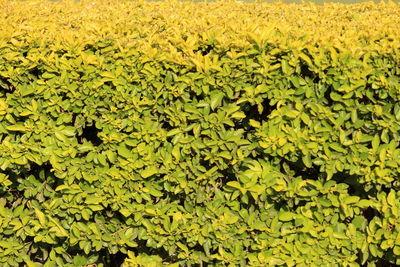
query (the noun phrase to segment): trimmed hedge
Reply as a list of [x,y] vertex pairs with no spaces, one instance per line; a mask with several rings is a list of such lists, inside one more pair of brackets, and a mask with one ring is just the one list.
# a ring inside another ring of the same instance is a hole
[[97,1],[25,2],[0,0],[0,99],[0,266],[79,266],[120,264],[125,260],[124,266],[262,266],[273,265],[296,266],[347,266],[400,264],[400,195],[399,191],[400,157],[400,5],[392,3],[302,5],[225,2],[210,3]]

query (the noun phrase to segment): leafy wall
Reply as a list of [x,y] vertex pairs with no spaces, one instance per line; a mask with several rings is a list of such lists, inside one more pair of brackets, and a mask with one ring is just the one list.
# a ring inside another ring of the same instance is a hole
[[76,266],[94,264],[120,264],[128,254],[125,266],[206,266],[347,266],[400,264],[400,196],[399,190],[400,138],[400,41],[400,6],[393,3],[344,5],[328,3],[324,6],[227,2],[210,3],[97,1],[23,2],[0,0],[0,91],[0,266]]

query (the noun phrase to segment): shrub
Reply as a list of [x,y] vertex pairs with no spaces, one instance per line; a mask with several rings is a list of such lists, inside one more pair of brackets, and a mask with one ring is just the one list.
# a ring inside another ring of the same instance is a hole
[[347,266],[400,264],[400,196],[399,190],[400,138],[400,48],[400,6],[393,3],[344,5],[328,4],[321,6],[307,3],[302,5],[219,2],[215,3],[98,1],[22,2],[1,0],[0,8],[0,155],[0,265],[5,266],[80,266],[120,264],[126,259],[125,266],[189,266],[193,265],[230,266],[259,266],[276,265],[299,266]]

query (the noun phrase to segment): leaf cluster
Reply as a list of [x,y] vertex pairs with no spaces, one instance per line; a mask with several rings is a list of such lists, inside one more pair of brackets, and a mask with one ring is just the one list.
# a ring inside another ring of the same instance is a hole
[[0,266],[86,266],[120,262],[127,266],[348,266],[400,264],[400,49],[400,6],[393,3],[343,5],[331,4],[320,6],[308,3],[299,5],[227,2],[216,3],[95,1],[23,2],[0,0],[0,94]]

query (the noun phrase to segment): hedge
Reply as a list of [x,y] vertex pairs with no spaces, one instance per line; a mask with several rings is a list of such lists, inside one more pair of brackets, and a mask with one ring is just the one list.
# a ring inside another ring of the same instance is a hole
[[400,263],[400,40],[400,5],[395,3],[329,4],[304,4],[220,2],[66,1],[0,1],[0,160],[0,266],[250,266],[387,266]]

